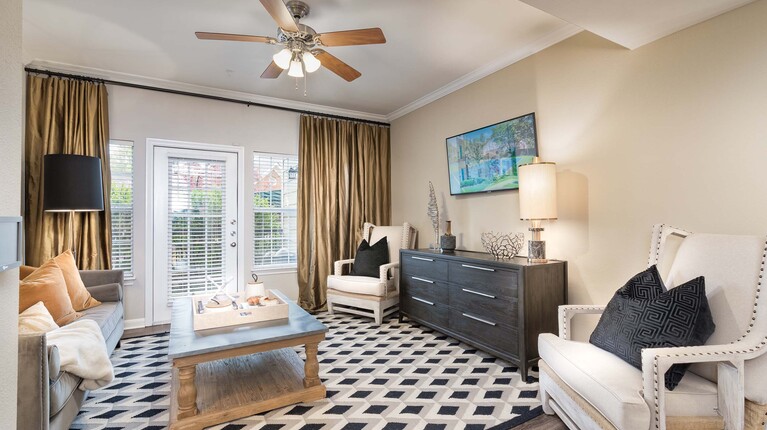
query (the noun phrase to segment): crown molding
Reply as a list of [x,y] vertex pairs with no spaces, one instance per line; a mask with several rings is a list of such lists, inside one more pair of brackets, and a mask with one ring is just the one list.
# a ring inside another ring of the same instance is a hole
[[386,120],[390,122],[416,110],[445,96],[481,79],[572,36],[582,31],[581,27],[571,24],[567,24],[559,29],[528,44],[519,49],[509,53],[495,61],[477,69],[418,99],[386,115]]
[[388,123],[387,116],[383,115],[339,108],[266,96],[245,92],[228,90],[156,78],[70,64],[36,59],[28,63],[25,67],[55,72],[86,76],[101,79],[117,81],[133,84],[187,92],[246,101],[273,106],[361,119]]

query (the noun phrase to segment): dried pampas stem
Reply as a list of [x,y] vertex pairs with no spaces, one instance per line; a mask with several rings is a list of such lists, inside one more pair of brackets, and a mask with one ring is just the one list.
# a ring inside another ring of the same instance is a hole
[[435,234],[435,240],[434,247],[435,249],[439,247],[439,227],[440,229],[439,210],[435,192],[434,187],[431,181],[429,181],[429,202],[427,208],[427,215],[430,217]]

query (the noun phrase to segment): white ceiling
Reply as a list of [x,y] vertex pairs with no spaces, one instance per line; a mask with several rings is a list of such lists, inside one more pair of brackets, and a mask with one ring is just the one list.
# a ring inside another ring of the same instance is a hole
[[276,25],[257,0],[24,0],[23,46],[25,62],[48,70],[67,71],[132,82],[377,120],[392,120],[574,34],[584,28],[631,49],[751,1],[747,0],[592,0],[440,0],[305,0],[312,8],[309,16],[300,21],[321,32],[380,26],[385,33],[387,44],[328,48],[329,52],[359,70],[363,76],[349,83],[323,68],[308,77],[308,95],[304,97],[303,84],[285,75],[271,80],[258,78],[279,48],[267,44],[197,40],[193,32],[202,31],[276,36]]
[[275,36],[276,26],[258,0],[25,0],[24,5],[23,43],[26,60],[45,60],[255,94],[383,115],[388,114],[500,58],[518,59],[530,54],[529,48],[547,40],[549,45],[573,34],[573,27],[561,20],[516,0],[306,0],[312,9],[309,16],[300,21],[320,32],[372,27],[381,27],[388,42],[382,45],[326,48],[334,55],[360,71],[363,76],[350,84],[324,68],[308,77],[308,96],[304,97],[302,82],[295,90],[296,81],[284,74],[278,79],[268,80],[258,78],[279,48],[265,44],[197,40],[194,31],[206,31]]

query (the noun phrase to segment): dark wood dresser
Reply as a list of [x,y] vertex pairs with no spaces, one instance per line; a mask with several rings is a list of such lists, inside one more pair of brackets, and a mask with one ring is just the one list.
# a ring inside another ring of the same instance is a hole
[[566,303],[567,291],[567,262],[554,260],[541,264],[528,263],[526,258],[518,257],[511,260],[495,260],[490,254],[466,251],[446,253],[430,250],[400,250],[400,319],[405,317],[469,344],[518,366],[523,379],[527,379],[527,371],[538,359],[537,340],[539,333],[549,332],[556,333],[558,329],[557,318],[558,306]]

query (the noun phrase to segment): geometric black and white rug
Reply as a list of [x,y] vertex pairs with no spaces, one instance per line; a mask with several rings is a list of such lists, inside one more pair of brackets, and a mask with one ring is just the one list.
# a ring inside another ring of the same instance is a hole
[[[522,381],[516,367],[442,334],[409,322],[399,323],[394,316],[379,327],[373,326],[371,320],[346,314],[319,314],[318,318],[330,328],[319,348],[320,376],[327,388],[327,398],[319,401],[290,406],[238,420],[211,428],[229,430],[252,429],[278,430],[446,429],[507,429],[541,415],[536,372],[532,372],[527,382]],[[168,425],[170,396],[170,364],[167,358],[168,333],[125,340],[112,356],[116,378],[109,386],[91,392],[73,425],[72,429],[163,429]]]

